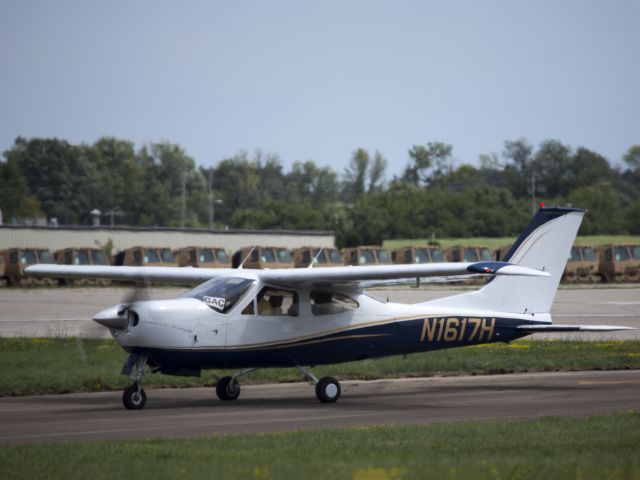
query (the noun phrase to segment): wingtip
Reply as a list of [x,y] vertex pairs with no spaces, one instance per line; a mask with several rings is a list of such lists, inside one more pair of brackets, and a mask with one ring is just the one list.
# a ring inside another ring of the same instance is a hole
[[549,272],[545,271],[499,261],[488,261],[486,262],[479,262],[471,264],[467,268],[468,272],[479,274],[513,275],[516,276],[527,276],[548,277],[552,275]]

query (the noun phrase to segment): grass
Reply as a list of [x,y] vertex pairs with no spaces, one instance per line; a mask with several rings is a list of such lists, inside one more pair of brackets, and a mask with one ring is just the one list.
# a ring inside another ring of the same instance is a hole
[[[447,248],[456,245],[474,245],[485,246],[492,249],[496,249],[507,245],[511,245],[515,241],[516,237],[501,237],[497,238],[485,237],[476,237],[474,238],[457,238],[455,239],[441,238],[436,239],[442,248]],[[584,244],[596,246],[611,243],[615,244],[624,243],[640,244],[640,236],[628,235],[599,235],[595,236],[578,236],[574,244]],[[424,245],[428,244],[431,239],[393,239],[384,241],[384,246],[391,249],[405,246]]]
[[254,435],[232,435],[195,438],[17,446],[0,447],[0,462],[3,478],[91,478],[95,480],[106,478],[144,478],[165,479],[188,478],[285,479],[323,478],[364,480],[374,479],[640,479],[640,412],[631,412],[584,418],[545,418],[536,420],[447,423],[422,426],[372,427]]
[[[559,340],[537,341],[522,340],[509,344],[494,344],[376,359],[326,366],[317,366],[313,370],[317,377],[329,375],[342,379],[368,379],[416,376],[479,374],[522,372],[609,369],[640,369],[640,341],[592,341],[588,342]],[[131,381],[119,374],[127,354],[112,340],[65,338],[0,338],[0,396],[99,391],[119,389]],[[155,374],[145,374],[144,385],[150,387],[183,387],[211,385],[217,377],[229,373],[224,371],[205,372],[201,378],[186,378]],[[257,371],[243,378],[243,383],[278,382],[301,381],[303,376],[295,369],[267,369]]]

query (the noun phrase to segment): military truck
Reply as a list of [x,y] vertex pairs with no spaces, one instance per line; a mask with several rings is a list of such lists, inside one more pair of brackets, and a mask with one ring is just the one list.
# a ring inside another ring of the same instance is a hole
[[245,247],[235,252],[232,257],[232,268],[237,268],[241,265],[245,268],[259,269],[270,268],[294,268],[294,262],[290,251],[283,247],[261,246]]
[[[10,286],[27,286],[37,284],[45,284],[44,280],[39,279],[37,283],[34,277],[29,276],[24,273],[25,268],[30,265],[40,263],[37,249],[27,248],[12,248],[2,252],[5,265],[4,279]],[[48,260],[46,254],[42,255],[43,260]],[[54,263],[52,261],[43,263]]]
[[494,255],[494,259],[497,261],[504,261],[505,256],[506,256],[510,249],[511,249],[512,245],[505,245],[495,250]]
[[445,250],[445,258],[450,262],[470,262],[493,261],[493,254],[489,248],[475,245],[456,245]]
[[231,266],[231,261],[227,253],[223,248],[215,247],[193,247],[180,248],[176,253],[176,259],[178,266],[182,267],[187,266],[198,268],[227,268]]
[[598,272],[598,265],[599,263],[597,253],[591,245],[573,245],[561,281],[567,283],[595,283],[600,282],[601,278]]
[[117,266],[177,266],[173,252],[168,248],[140,246],[136,246],[122,251],[115,255],[112,263]]
[[[447,261],[452,262],[470,262],[493,261],[494,257],[494,253],[487,247],[475,245],[456,245],[446,249],[444,254]],[[463,280],[460,283],[475,285],[484,283],[486,279],[483,277],[477,277]]]
[[599,263],[598,266],[598,273],[606,283],[619,282],[640,282],[640,245],[634,244],[619,244],[615,245],[609,244],[598,248]]
[[444,254],[439,246],[409,246],[395,249],[391,252],[392,262],[398,264],[409,264],[428,263],[445,262]]
[[[56,262],[51,252],[47,249],[36,249],[36,253],[38,258],[38,263],[43,264],[55,264]],[[57,279],[47,277],[43,278],[34,278],[33,282],[36,284],[41,285],[53,286],[58,284]]]
[[[95,248],[66,248],[55,252],[55,259],[57,264],[72,265],[110,265],[109,261],[106,255],[101,249]],[[60,284],[74,285],[78,286],[83,285],[99,285],[106,286],[111,284],[111,281],[107,279],[59,279]]]
[[336,248],[330,247],[301,247],[293,250],[292,254],[296,268],[305,268],[310,266],[313,261],[313,267],[324,267],[343,266],[341,253]]
[[4,256],[0,254],[0,287],[6,286],[8,282],[6,277],[5,274],[5,265]]
[[391,264],[392,262],[389,251],[385,248],[378,246],[359,246],[342,249],[342,259],[344,265],[352,265],[357,266],[372,265]]

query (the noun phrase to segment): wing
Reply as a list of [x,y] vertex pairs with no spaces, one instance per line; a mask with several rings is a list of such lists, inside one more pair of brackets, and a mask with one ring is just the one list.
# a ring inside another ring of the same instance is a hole
[[32,276],[58,278],[101,278],[122,281],[129,281],[145,283],[164,283],[186,285],[196,285],[212,278],[237,271],[229,268],[202,268],[180,267],[157,267],[151,266],[145,267],[123,266],[86,266],[43,264],[36,264],[26,268],[25,272]]
[[302,269],[294,269],[262,270],[259,275],[262,280],[280,283],[303,285],[324,283],[328,284],[337,283],[357,283],[378,280],[394,280],[429,277],[469,276],[481,274],[486,275],[516,275],[548,277],[549,273],[543,271],[502,262],[457,263],[451,262],[449,263],[412,264],[402,264],[371,266],[350,266],[315,269],[310,268]]
[[[352,266],[321,268],[254,270],[250,271],[264,281],[298,286],[316,284],[346,283],[357,284],[364,281],[379,280],[390,280],[429,277],[443,277],[463,275],[510,275],[548,277],[548,272],[502,262],[477,262],[475,263],[457,263],[406,264],[374,266]],[[196,285],[212,278],[239,272],[234,269],[174,267],[91,266],[83,266],[44,264],[35,264],[25,270],[27,274],[40,277],[67,278],[102,278],[127,281],[167,283],[189,285]]]

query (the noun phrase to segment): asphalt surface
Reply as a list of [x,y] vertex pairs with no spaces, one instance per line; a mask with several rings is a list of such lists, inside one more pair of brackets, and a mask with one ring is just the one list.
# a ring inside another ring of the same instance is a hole
[[375,425],[425,424],[474,420],[538,418],[544,416],[581,416],[640,409],[640,371],[600,371],[465,377],[457,377],[343,382],[343,397],[335,404],[323,405],[316,400],[313,386],[305,383],[247,386],[243,388],[240,398],[233,402],[218,401],[212,388],[149,390],[147,405],[142,411],[126,411],[122,405],[119,392],[0,398],[0,444],[15,444],[44,442],[99,441],[122,439],[195,436],[216,434],[253,433]]
[[[106,329],[90,320],[97,312],[121,302],[132,292],[129,288],[90,288],[8,289],[0,289],[0,337],[71,336],[105,338],[109,337]],[[638,330],[611,333],[585,334],[568,333],[560,334],[537,334],[529,338],[563,338],[587,340],[618,339],[640,339],[640,286],[617,288],[576,288],[559,290],[552,308],[554,323],[581,324],[608,324],[634,327]],[[375,289],[370,292],[382,300],[404,303],[414,303],[461,293],[463,290],[432,286],[424,289],[404,288]],[[174,288],[155,288],[148,291],[150,298],[172,298],[185,290]]]

